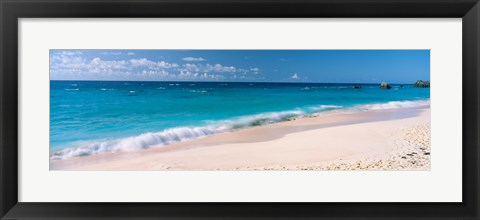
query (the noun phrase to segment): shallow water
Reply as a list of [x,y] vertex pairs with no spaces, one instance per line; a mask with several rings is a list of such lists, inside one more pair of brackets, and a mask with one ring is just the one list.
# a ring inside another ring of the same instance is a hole
[[380,89],[378,84],[360,84],[362,89],[353,89],[351,84],[272,83],[190,82],[122,82],[92,81],[51,81],[50,118],[50,144],[52,158],[57,159],[73,156],[78,156],[107,151],[137,149],[193,139],[227,131],[288,120],[292,117],[333,110],[346,109],[371,109],[398,108],[415,106],[418,101],[430,99],[430,90],[426,88],[413,88],[409,85],[393,85],[391,90]]

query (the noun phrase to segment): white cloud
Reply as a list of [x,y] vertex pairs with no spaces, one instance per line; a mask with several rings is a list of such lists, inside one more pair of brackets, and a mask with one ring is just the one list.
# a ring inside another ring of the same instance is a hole
[[110,61],[102,60],[101,58],[97,57],[93,59],[92,60],[92,61],[84,67],[92,70],[97,70],[104,71],[108,70],[112,71],[114,69],[126,69],[127,67],[127,61],[122,60],[118,61]]
[[254,68],[250,68],[250,71],[254,74],[259,74],[260,70],[258,67],[252,67]]
[[171,76],[168,71],[163,70],[159,71],[151,70],[143,70],[140,74],[142,77],[147,78],[167,78]]
[[[179,65],[175,63],[169,63],[165,61],[161,61],[155,62],[146,58],[126,60],[105,60],[99,57],[88,60],[84,57],[76,55],[79,53],[73,53],[70,52],[66,53],[55,53],[50,56],[50,72],[53,79],[65,77],[84,79],[110,78],[115,79],[119,77],[154,77],[161,78],[170,77],[170,73],[165,70],[179,67]],[[137,72],[139,74],[131,74]]]
[[184,69],[184,70],[189,71],[199,72],[201,68],[201,66],[197,66],[196,64],[190,64],[188,63],[183,65]]
[[105,55],[113,55],[117,56],[122,55],[135,55],[135,53],[134,52],[130,52],[114,51],[103,51],[105,52],[101,52],[100,54]]
[[[86,53],[74,51],[53,51],[50,56],[50,73],[52,79],[89,79],[93,80],[97,79],[106,80],[137,80],[141,79],[148,80],[188,80],[211,81],[226,79],[255,79],[257,73],[261,70],[257,67],[241,68],[235,66],[223,65],[219,63],[215,64],[201,63],[188,63],[181,65],[174,63],[170,63],[164,60],[152,60],[148,58],[140,58],[124,59],[108,57],[108,59],[104,57],[100,56],[92,58],[87,58]],[[122,55],[130,55],[126,51]]]
[[152,67],[156,65],[156,63],[152,61],[145,58],[140,58],[142,59],[131,59],[130,61],[131,65],[135,67],[142,66]]
[[170,63],[163,61],[161,61],[157,63],[157,66],[163,68],[174,68],[179,67],[179,65],[175,63]]
[[232,73],[237,71],[237,68],[233,66],[224,66],[220,64],[210,65],[212,64],[201,65],[203,64],[194,64],[188,63],[183,65],[184,70],[198,72],[218,72],[222,73],[224,72],[228,72]]
[[191,62],[192,61],[205,61],[207,60],[201,57],[185,57],[183,58],[182,59],[182,60]]
[[294,73],[291,77],[291,79],[296,79],[294,80],[299,79],[299,75],[296,73]]
[[137,67],[142,66],[154,69],[165,68],[172,68],[179,67],[179,65],[175,63],[170,63],[163,61],[155,62],[145,58],[140,58],[142,59],[131,59],[130,62],[132,66]]
[[236,72],[236,68],[233,66],[223,66],[220,64],[216,64],[210,67],[214,70],[212,71],[221,72]]
[[200,73],[196,72],[185,71],[181,71],[178,75],[178,79],[185,80],[218,80],[226,78],[223,75],[217,74]]
[[54,54],[59,55],[72,56],[75,55],[82,55],[82,52],[80,51],[60,51],[62,52],[58,52]]
[[107,55],[122,55],[122,52],[118,51],[109,51],[107,52],[103,52],[100,54]]

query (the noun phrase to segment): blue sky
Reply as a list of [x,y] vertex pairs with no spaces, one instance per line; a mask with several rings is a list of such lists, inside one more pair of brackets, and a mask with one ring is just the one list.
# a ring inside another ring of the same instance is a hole
[[237,81],[260,82],[313,82],[336,83],[379,83],[383,81],[391,83],[412,83],[418,80],[430,80],[430,50],[424,50],[50,50],[50,79],[55,80],[105,80],[152,81]]

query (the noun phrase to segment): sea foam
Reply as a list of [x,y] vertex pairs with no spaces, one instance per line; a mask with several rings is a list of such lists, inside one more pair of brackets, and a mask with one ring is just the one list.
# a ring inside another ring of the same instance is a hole
[[421,107],[430,105],[430,100],[420,100],[418,101],[391,101],[386,103],[370,104],[362,105],[354,107],[354,108],[358,108],[364,110],[372,110],[391,109],[408,108]]
[[311,106],[304,109],[299,109],[290,111],[270,112],[247,116],[236,117],[229,120],[211,121],[207,121],[205,126],[193,127],[179,127],[168,129],[158,132],[150,132],[135,136],[111,140],[99,141],[94,141],[80,146],[62,149],[51,153],[50,158],[56,160],[69,158],[73,157],[84,156],[106,152],[139,150],[154,147],[159,147],[174,143],[207,137],[215,134],[234,131],[240,129],[286,121],[292,118],[323,112],[334,110],[346,111],[350,112],[355,111],[360,111],[386,109],[408,108],[426,106],[430,104],[429,100],[421,101],[394,101],[385,103],[361,105],[345,108],[341,106],[333,105],[325,105]]
[[79,146],[56,151],[51,154],[51,159],[62,159],[79,156],[85,156],[104,152],[119,151],[126,151],[144,149],[152,147],[161,147],[173,143],[196,139],[213,135],[214,134],[232,131],[243,128],[251,127],[274,123],[284,121],[290,118],[300,116],[305,114],[305,112],[298,110],[290,111],[265,113],[249,116],[245,116],[234,118],[230,120],[225,120],[210,122],[208,122],[206,126],[192,127],[180,127],[168,129],[158,132],[152,132],[146,133],[136,136],[118,139],[103,141],[97,141]]

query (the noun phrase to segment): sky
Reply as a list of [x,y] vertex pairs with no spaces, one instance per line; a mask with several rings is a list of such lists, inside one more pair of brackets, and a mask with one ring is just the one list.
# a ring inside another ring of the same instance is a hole
[[249,82],[301,82],[324,83],[379,83],[383,81],[390,83],[413,83],[418,80],[430,80],[430,50],[50,50],[50,80],[102,80],[125,81],[208,81]]

